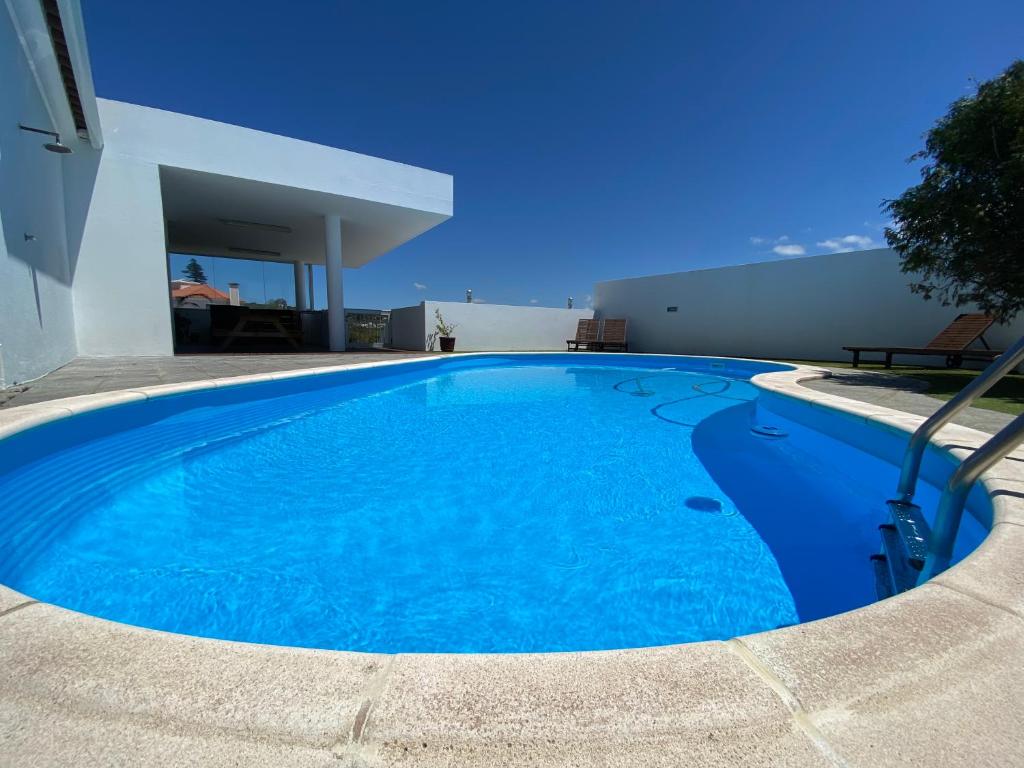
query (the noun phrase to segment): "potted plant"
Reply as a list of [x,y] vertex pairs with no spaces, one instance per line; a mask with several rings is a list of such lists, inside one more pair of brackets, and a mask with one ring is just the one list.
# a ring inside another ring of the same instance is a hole
[[435,308],[436,324],[436,333],[439,339],[441,352],[453,352],[455,348],[455,343],[456,339],[452,335],[456,327],[455,325],[445,323],[440,310]]

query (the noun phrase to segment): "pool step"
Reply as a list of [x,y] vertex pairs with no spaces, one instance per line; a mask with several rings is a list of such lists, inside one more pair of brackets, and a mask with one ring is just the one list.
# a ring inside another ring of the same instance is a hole
[[900,535],[896,526],[891,524],[882,524],[879,528],[882,544],[882,553],[885,557],[891,579],[891,583],[895,594],[906,591],[916,586],[920,570],[915,561],[907,557]]
[[902,549],[908,559],[917,570],[921,570],[927,557],[928,544],[931,535],[930,528],[922,513],[921,508],[914,504],[891,500],[887,504],[893,524],[896,528],[902,545]]
[[880,526],[881,552],[871,556],[876,580],[876,590],[880,600],[913,588],[916,584],[927,557],[928,544],[931,534],[929,525],[917,505],[891,500],[887,504],[891,521]]
[[871,559],[875,580],[875,588],[879,600],[883,600],[894,595],[892,582],[886,556],[882,554],[873,554]]

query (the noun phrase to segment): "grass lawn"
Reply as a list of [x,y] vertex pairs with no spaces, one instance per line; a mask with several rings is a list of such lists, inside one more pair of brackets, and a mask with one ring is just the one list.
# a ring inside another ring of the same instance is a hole
[[[928,389],[924,394],[942,400],[949,400],[981,371],[961,369],[929,368],[914,366],[895,365],[887,371],[881,363],[862,362],[857,370],[888,372],[917,379],[928,383]],[[1024,413],[1024,374],[1009,374],[982,397],[973,402],[973,406],[1014,415]],[[788,362],[825,366],[835,368],[853,368],[849,361],[801,361],[793,360]]]

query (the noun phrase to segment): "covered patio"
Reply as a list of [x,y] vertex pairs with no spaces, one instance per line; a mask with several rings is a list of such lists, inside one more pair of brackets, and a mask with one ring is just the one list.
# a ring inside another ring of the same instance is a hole
[[[436,218],[421,212],[317,191],[164,166],[159,169],[169,253],[291,265],[295,300],[282,307],[250,305],[234,283],[225,291],[227,300],[192,309],[172,306],[177,351],[248,351],[289,347],[293,351],[344,351],[352,340],[347,324],[344,289],[344,268],[358,268],[436,223]],[[318,264],[326,270],[326,296],[316,297],[312,268]],[[315,311],[318,299],[327,310]]]
[[[344,285],[346,269],[357,269],[448,219],[452,214],[452,179],[449,175],[272,134],[125,103],[99,100],[99,110],[109,133],[94,181],[93,202],[84,231],[75,281],[78,349],[83,356],[168,355],[178,352],[345,351],[348,346]],[[230,285],[219,285],[201,301],[184,306],[172,299],[169,283],[182,277],[168,268],[171,254],[239,260],[290,267],[289,289],[273,302],[254,301]],[[326,277],[324,295],[315,296],[312,278],[314,267],[322,267]],[[114,273],[125,288],[117,297],[117,311],[111,311],[110,276]],[[360,311],[356,322],[373,331],[373,310]]]

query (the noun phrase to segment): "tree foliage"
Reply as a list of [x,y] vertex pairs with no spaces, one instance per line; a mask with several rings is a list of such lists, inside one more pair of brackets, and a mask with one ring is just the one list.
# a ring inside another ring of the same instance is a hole
[[926,135],[925,149],[915,154],[910,161],[924,160],[921,183],[905,191],[899,198],[883,202],[883,209],[891,214],[893,223],[884,233],[889,244],[900,256],[902,270],[916,277],[910,289],[928,299],[936,297],[945,305],[975,304],[1001,322],[1010,320],[1024,308],[1024,60],[1017,60],[998,78],[979,84],[974,94],[959,99]]
[[190,280],[194,282],[206,284],[207,280],[203,267],[195,258],[191,258],[182,271],[183,274]]

